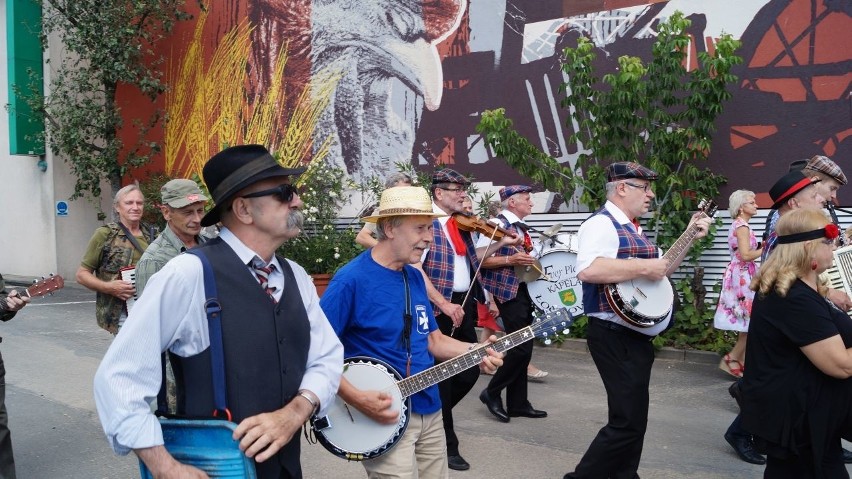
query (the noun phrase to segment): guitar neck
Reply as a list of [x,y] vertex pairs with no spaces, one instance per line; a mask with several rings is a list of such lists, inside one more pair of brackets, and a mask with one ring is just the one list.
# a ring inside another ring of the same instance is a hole
[[[688,227],[662,257],[670,267],[675,261],[683,255],[683,254],[691,245],[696,236],[700,231],[696,224],[693,223],[690,227]],[[709,216],[703,212],[700,212],[700,219]]]
[[532,327],[528,326],[513,333],[505,335],[492,344],[481,345],[471,351],[439,364],[421,372],[397,382],[403,398],[408,397],[429,387],[479,364],[487,355],[486,348],[492,348],[498,352],[506,351],[534,338]]

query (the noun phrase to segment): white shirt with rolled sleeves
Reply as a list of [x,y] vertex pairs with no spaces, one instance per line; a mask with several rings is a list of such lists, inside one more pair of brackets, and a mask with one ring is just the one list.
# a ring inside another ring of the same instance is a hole
[[[590,266],[595,259],[599,257],[616,259],[619,247],[618,233],[609,217],[601,214],[592,216],[582,224],[578,232],[577,272],[578,274]],[[601,319],[611,321],[646,335],[654,336],[665,330],[671,319],[671,312],[666,319],[651,327],[647,328],[638,327],[628,323],[613,313],[602,312],[588,314]],[[606,210],[621,224],[633,228],[632,223],[622,210],[608,200],[605,205]],[[662,251],[658,250],[662,256]]]
[[[167,349],[184,358],[203,352],[210,344],[205,307],[205,295],[201,262],[195,255],[181,254],[170,261],[153,276],[122,329],[113,342],[97,370],[94,381],[94,393],[99,417],[112,449],[119,454],[126,454],[134,449],[163,445],[163,435],[158,421],[148,405],[159,393],[161,382],[161,352]],[[343,348],[319,305],[319,299],[310,278],[302,267],[290,261],[310,324],[310,342],[306,369],[300,387],[316,394],[320,401],[322,416],[335,399],[343,366]],[[220,236],[237,254],[244,265],[256,255],[231,232],[223,227]],[[277,259],[273,259],[277,269],[269,278],[269,285],[276,287],[275,296],[279,300],[283,292],[284,277]]]

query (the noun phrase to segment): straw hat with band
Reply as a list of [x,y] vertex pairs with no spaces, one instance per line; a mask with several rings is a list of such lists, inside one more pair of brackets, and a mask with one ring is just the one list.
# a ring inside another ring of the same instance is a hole
[[447,216],[446,214],[434,212],[432,208],[432,202],[428,192],[423,187],[407,186],[399,186],[384,190],[381,196],[379,205],[372,215],[363,217],[362,221],[370,223],[376,223],[379,219],[396,216],[426,216],[433,218]]
[[275,177],[295,176],[304,172],[306,168],[283,168],[263,145],[241,145],[228,148],[214,155],[205,165],[203,169],[203,177],[216,205],[201,220],[201,226],[208,226],[218,223],[223,209],[236,194],[243,189],[262,180]]

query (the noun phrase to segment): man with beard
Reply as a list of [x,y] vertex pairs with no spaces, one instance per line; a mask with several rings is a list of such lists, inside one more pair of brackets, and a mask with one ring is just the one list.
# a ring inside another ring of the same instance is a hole
[[[156,477],[206,477],[202,471],[177,461],[165,448],[161,427],[148,404],[161,387],[160,354],[168,349],[176,373],[179,415],[206,417],[224,406],[237,426],[233,434],[246,456],[253,459],[259,479],[301,478],[299,429],[312,414],[325,411],[337,392],[343,363],[343,348],[319,306],[317,294],[306,271],[298,265],[274,254],[280,244],[300,234],[302,203],[288,178],[305,170],[282,168],[263,145],[243,145],[226,149],[209,159],[202,173],[216,204],[201,220],[202,227],[222,222],[220,236],[169,261],[151,280],[128,318],[127,324],[107,352],[95,376],[95,397],[100,419],[113,450],[120,455],[133,450]],[[205,258],[218,293],[220,332],[207,324],[205,275],[201,258]],[[213,338],[221,338],[222,367],[211,368]],[[224,399],[214,399],[214,376],[225,376],[224,387],[216,384]]]

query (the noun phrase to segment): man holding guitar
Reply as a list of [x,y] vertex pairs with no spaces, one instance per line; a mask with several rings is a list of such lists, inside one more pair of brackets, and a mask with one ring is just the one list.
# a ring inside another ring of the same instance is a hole
[[[378,210],[364,221],[377,223],[377,245],[361,254],[336,273],[319,303],[343,343],[345,357],[361,356],[382,360],[405,378],[435,366],[435,359],[448,360],[476,349],[477,343],[460,341],[442,333],[435,319],[423,276],[412,264],[419,262],[423,253],[433,242],[433,218],[445,215],[434,212],[428,192],[421,187],[401,186],[383,191]],[[345,402],[346,419],[330,426],[334,429],[357,424],[364,415],[379,426],[400,424],[382,450],[363,452],[361,456],[347,458],[356,460],[365,459],[363,463],[369,477],[412,477],[412,472],[418,471],[419,477],[439,478],[448,476],[448,460],[438,387],[434,384],[411,395],[410,411],[379,384],[356,385],[346,377],[353,370],[346,366],[337,395]],[[478,363],[481,369],[491,373],[502,364],[502,355],[489,348]],[[455,364],[451,367],[459,372],[469,368]],[[355,433],[362,438],[373,433]]]
[[701,213],[696,214],[687,230],[690,234],[684,247],[669,258],[661,258],[660,251],[643,233],[636,220],[649,211],[654,194],[651,182],[659,177],[654,171],[632,162],[618,162],[607,166],[606,204],[582,224],[578,234],[578,250],[577,265],[578,277],[583,283],[584,310],[589,317],[587,336],[588,347],[606,389],[609,408],[608,422],[600,431],[573,472],[565,474],[564,478],[636,478],[642,451],[648,416],[650,375],[654,357],[652,339],[668,327],[671,312],[661,320],[643,327],[628,322],[613,309],[606,292],[607,285],[638,280],[663,282],[681,263],[693,239],[707,236],[711,219]]
[[[16,478],[14,459],[10,432],[8,428],[8,417],[5,404],[5,367],[3,363],[2,355],[0,355],[0,477],[5,478]],[[2,275],[0,275],[0,320],[6,322],[16,315],[17,311],[23,308],[31,299],[27,296],[23,296],[14,290],[10,293],[5,293],[5,285]]]

